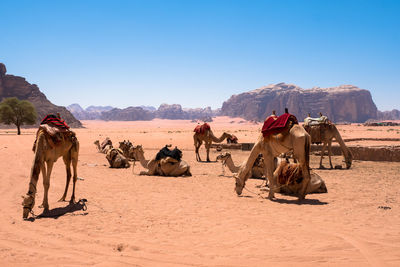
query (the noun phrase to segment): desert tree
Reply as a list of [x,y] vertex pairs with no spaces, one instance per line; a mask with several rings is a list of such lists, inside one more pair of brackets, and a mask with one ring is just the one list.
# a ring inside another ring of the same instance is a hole
[[32,103],[26,100],[20,100],[14,96],[10,98],[5,98],[0,104],[0,122],[4,123],[8,125],[13,124],[17,126],[18,135],[21,135],[20,127],[25,124],[31,125],[36,123],[37,115],[35,108]]

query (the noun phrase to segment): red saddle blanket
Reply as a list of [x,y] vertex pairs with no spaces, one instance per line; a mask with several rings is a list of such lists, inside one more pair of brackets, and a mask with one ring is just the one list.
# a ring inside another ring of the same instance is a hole
[[40,124],[46,124],[57,127],[58,128],[65,129],[65,130],[70,128],[65,122],[63,119],[59,118],[55,115],[51,114],[48,114],[41,122]]
[[205,123],[202,125],[197,125],[195,129],[194,128],[194,132],[201,134],[205,133],[205,131],[209,130],[211,128],[209,124]]
[[284,113],[284,114],[276,118],[275,118],[271,116],[266,119],[263,125],[262,130],[263,136],[266,137],[272,134],[276,134],[282,132],[285,128],[287,125],[289,121],[291,121],[295,124],[298,124],[297,118],[293,115],[288,113]]

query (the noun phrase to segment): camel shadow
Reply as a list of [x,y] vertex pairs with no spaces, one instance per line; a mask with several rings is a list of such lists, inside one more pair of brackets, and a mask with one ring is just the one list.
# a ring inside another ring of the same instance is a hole
[[317,199],[306,199],[302,200],[294,199],[287,200],[289,199],[273,199],[270,201],[276,202],[282,204],[288,204],[305,205],[326,205],[329,203],[327,202],[322,202]]
[[[36,219],[49,218],[57,219],[62,216],[69,213],[73,213],[80,210],[84,211],[88,210],[86,204],[87,200],[85,199],[80,199],[78,202],[74,203],[68,203],[68,205],[64,207],[60,207],[48,210],[49,211],[44,211],[40,214],[35,217],[32,217],[27,220],[34,222]],[[86,213],[78,214],[72,214],[75,215],[85,216],[88,215],[88,212],[84,212]]]

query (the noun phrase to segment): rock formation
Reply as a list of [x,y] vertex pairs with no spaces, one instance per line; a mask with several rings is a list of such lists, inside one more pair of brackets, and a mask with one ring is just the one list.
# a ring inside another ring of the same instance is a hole
[[377,117],[377,109],[368,90],[361,89],[355,86],[349,85],[343,85],[338,87],[326,88],[314,88],[306,90],[291,84],[280,83],[270,85],[251,91],[236,95],[231,96],[230,99],[223,103],[221,114],[234,117],[242,117],[248,120],[257,120],[262,121],[271,114],[272,110],[276,110],[279,115],[284,112],[285,107],[301,121],[306,117],[308,113],[315,117],[321,112],[335,122],[363,122],[369,119]]
[[102,112],[101,115],[100,119],[105,120],[110,120],[129,121],[133,121],[142,120],[146,121],[151,120],[155,118],[155,113],[144,109],[140,107],[129,107],[124,109],[115,108],[109,111]]
[[53,105],[40,90],[36,84],[31,84],[22,77],[6,74],[6,68],[4,64],[0,62],[0,101],[5,98],[10,97],[16,97],[21,100],[27,100],[31,102],[35,107],[38,114],[38,124],[47,114],[52,113],[56,114],[58,112],[60,113],[62,118],[66,121],[68,125],[75,128],[82,127],[81,122],[74,117],[65,107]]
[[400,111],[396,109],[391,110],[393,111],[378,111],[377,118],[379,120],[400,120]]
[[108,106],[90,106],[85,109],[84,109],[78,104],[72,104],[68,106],[67,107],[67,108],[77,119],[82,120],[99,120],[101,117],[102,112],[109,111],[113,109],[114,109],[114,107]]

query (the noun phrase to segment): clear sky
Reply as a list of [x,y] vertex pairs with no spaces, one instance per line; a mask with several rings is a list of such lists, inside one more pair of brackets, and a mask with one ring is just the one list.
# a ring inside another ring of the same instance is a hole
[[220,107],[231,95],[258,88],[267,84],[283,82],[295,84],[303,88],[336,86],[344,84],[352,84],[371,91],[373,98],[379,110],[400,109],[400,1],[377,0],[373,1],[284,0],[280,1],[189,0],[175,1],[163,0],[111,1],[67,0],[63,1],[17,0],[0,0],[0,61],[6,64],[9,74],[26,77],[29,82],[36,83],[52,102],[59,105],[78,103],[85,107],[91,105],[110,105],[123,108],[128,106],[149,105],[157,107],[162,103],[178,103],[185,107]]

